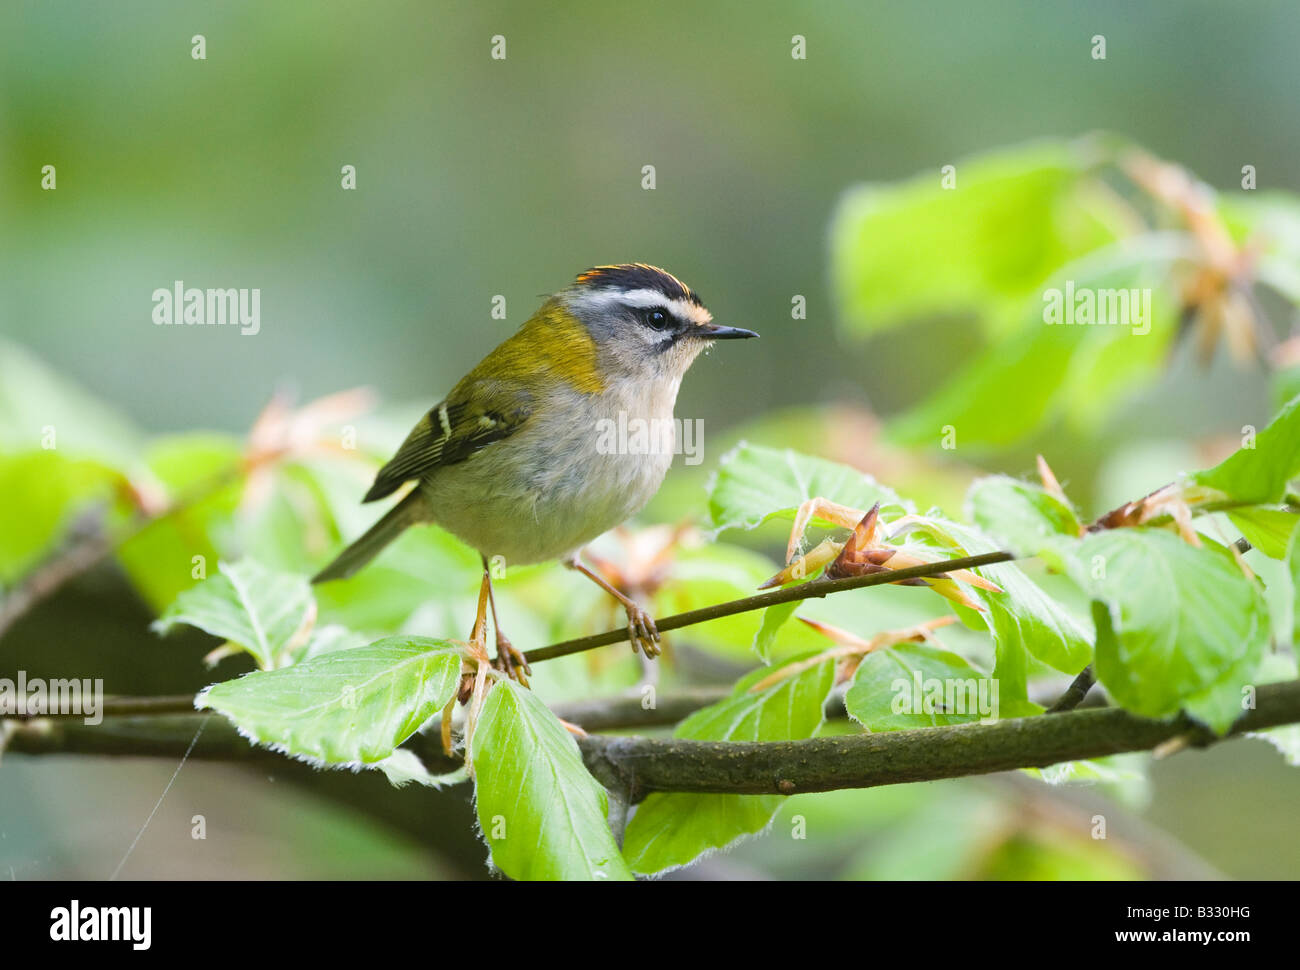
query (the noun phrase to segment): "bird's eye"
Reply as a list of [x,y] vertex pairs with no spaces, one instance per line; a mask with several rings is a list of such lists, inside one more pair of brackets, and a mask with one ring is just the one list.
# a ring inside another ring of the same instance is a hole
[[665,311],[657,309],[651,309],[646,312],[644,318],[645,324],[655,330],[664,330],[668,328],[670,324],[670,318]]

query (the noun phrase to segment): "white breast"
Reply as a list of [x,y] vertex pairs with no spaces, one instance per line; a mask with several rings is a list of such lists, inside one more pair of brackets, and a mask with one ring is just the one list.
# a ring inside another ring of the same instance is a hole
[[567,391],[533,416],[521,431],[462,462],[439,470],[425,486],[437,522],[488,557],[497,556],[518,565],[564,557],[638,513],[659,488],[672,461],[676,440],[672,413],[680,381],[672,381],[636,394],[613,388],[593,397]]

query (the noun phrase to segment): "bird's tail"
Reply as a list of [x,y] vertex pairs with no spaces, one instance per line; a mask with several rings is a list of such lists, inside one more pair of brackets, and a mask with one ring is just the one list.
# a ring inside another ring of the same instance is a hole
[[312,578],[311,582],[315,584],[350,577],[370,561],[409,526],[428,519],[426,502],[422,492],[418,487],[390,510],[364,534],[345,549],[327,566]]

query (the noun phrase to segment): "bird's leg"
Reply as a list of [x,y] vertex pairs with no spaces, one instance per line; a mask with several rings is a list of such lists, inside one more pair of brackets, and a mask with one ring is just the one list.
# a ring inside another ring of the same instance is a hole
[[501,629],[496,609],[489,562],[486,557],[482,557],[484,571],[483,582],[486,586],[488,603],[491,613],[496,638],[497,654],[493,664],[508,676],[526,687],[528,683],[527,677],[532,675],[531,668],[523,654],[514,647]]
[[481,582],[475,621],[469,636],[469,642],[475,645],[485,652],[486,646],[487,606],[490,594],[489,575],[485,572]]
[[634,652],[640,649],[648,659],[661,654],[660,637],[652,617],[633,600],[624,594],[598,574],[585,566],[576,555],[565,562],[566,566],[583,574],[619,601],[623,606],[627,614],[629,640]]
[[476,693],[483,686],[481,674],[489,664],[486,646],[486,617],[489,599],[489,576],[485,573],[480,585],[475,622],[471,630],[468,640],[469,651],[462,660],[461,677],[457,693],[457,700],[462,704],[469,703]]

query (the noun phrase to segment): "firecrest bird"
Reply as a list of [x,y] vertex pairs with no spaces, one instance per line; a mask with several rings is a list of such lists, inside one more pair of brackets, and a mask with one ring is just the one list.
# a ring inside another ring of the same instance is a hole
[[496,665],[513,678],[529,673],[525,659],[499,630],[487,562],[498,555],[514,566],[557,559],[600,585],[626,608],[630,643],[650,658],[659,654],[659,635],[652,618],[631,599],[578,561],[584,545],[638,513],[658,490],[672,461],[672,448],[656,447],[646,454],[606,453],[597,430],[607,420],[658,419],[670,426],[681,380],[696,357],[716,340],[756,337],[751,330],[716,325],[698,296],[671,274],[650,265],[634,263],[594,267],[551,298],[512,336],[494,350],[419,421],[393,458],[381,469],[363,502],[383,499],[411,480],[418,483],[399,503],[312,580],[317,583],[351,576],[411,524],[435,522],[480,552],[485,567],[474,636],[484,635],[486,603],[491,605],[497,642]]

